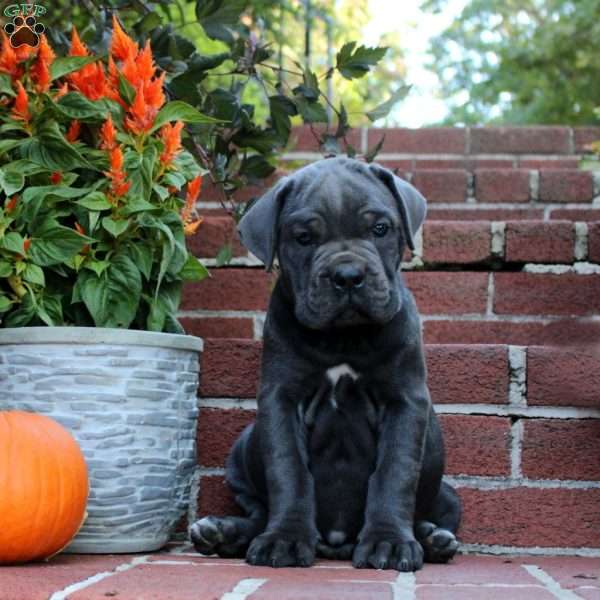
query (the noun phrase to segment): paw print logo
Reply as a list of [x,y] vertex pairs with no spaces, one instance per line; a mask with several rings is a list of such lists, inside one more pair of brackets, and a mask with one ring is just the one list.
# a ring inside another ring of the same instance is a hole
[[32,15],[25,17],[17,14],[10,23],[5,24],[4,29],[9,37],[11,45],[15,48],[25,45],[36,48],[40,41],[40,35],[44,33],[45,29],[44,25],[36,22],[36,18]]

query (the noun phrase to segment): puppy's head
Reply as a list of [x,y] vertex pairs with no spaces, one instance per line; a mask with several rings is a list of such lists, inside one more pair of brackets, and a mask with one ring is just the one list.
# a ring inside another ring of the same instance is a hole
[[381,166],[344,158],[333,158],[316,162],[279,181],[273,188],[251,206],[240,221],[239,232],[245,246],[270,268],[277,255],[283,276],[291,286],[296,317],[305,326],[315,329],[349,326],[371,322],[384,323],[392,319],[400,308],[398,271],[405,245],[414,250],[414,236],[425,218],[426,202],[422,195],[412,186]]

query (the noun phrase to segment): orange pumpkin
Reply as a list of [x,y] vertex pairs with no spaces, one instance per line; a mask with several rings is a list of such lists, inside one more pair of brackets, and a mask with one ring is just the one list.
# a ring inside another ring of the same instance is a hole
[[12,564],[44,559],[61,551],[76,534],[84,520],[89,487],[87,469],[82,452],[72,435],[61,425],[46,416],[19,411],[0,412],[0,564]]

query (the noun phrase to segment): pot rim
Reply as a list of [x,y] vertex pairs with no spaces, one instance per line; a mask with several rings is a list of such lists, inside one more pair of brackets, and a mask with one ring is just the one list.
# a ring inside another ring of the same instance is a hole
[[198,337],[189,335],[113,328],[79,327],[38,327],[0,328],[0,345],[19,344],[60,344],[64,343],[88,345],[99,344],[163,347],[174,349],[202,352],[204,346],[203,339]]

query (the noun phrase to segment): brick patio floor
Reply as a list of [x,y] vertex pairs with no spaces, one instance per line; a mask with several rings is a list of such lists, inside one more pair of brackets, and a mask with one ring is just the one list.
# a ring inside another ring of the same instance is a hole
[[600,600],[600,558],[575,557],[497,556],[459,555],[450,565],[427,565],[416,574],[402,574],[392,571],[358,570],[343,562],[320,561],[311,569],[275,569],[249,566],[240,560],[228,560],[202,557],[192,552],[189,546],[175,545],[165,551],[146,555],[61,555],[44,564],[33,564],[16,567],[0,567],[0,600],[245,600],[369,600],[373,599],[408,600],[486,600],[493,599],[522,600],[540,600],[556,598],[563,600]]

